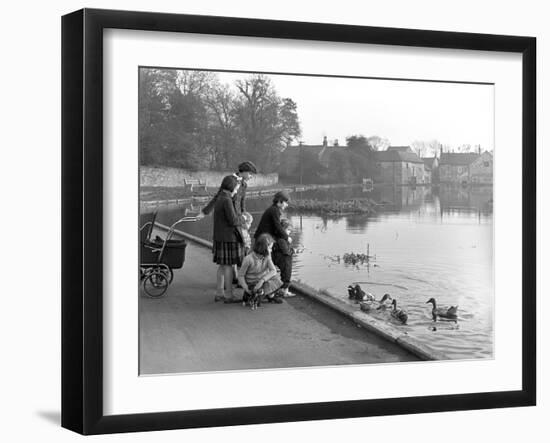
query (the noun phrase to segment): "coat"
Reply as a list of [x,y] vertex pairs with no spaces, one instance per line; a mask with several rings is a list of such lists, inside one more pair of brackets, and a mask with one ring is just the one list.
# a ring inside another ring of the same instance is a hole
[[255,231],[254,238],[258,238],[261,234],[266,233],[270,234],[275,239],[281,239],[288,240],[288,235],[286,231],[282,226],[280,221],[281,217],[281,211],[278,206],[274,204],[265,210]]
[[217,195],[214,207],[213,228],[213,241],[230,242],[238,242],[238,238],[236,232],[236,228],[241,225],[241,221],[235,210],[231,194],[227,190],[222,190]]

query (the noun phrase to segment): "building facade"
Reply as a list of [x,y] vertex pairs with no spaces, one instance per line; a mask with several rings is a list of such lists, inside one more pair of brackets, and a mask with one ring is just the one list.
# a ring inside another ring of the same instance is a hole
[[472,172],[472,165],[481,155],[477,153],[442,153],[439,164],[439,179],[441,183],[468,184],[471,182]]
[[493,184],[493,155],[485,150],[470,166],[471,176],[471,184]]
[[384,151],[379,151],[374,153],[374,157],[376,162],[376,169],[375,182],[380,183],[400,185],[406,185],[425,184],[427,179],[424,161],[407,146],[390,146]]

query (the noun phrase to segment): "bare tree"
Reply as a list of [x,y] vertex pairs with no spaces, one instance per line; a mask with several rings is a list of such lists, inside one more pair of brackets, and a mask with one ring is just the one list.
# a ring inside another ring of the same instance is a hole
[[432,139],[430,140],[416,140],[411,143],[411,148],[420,158],[427,157],[432,157],[436,155],[442,144],[436,139]]
[[386,138],[381,137],[376,135],[368,137],[367,136],[367,141],[370,147],[375,151],[382,151],[387,149],[390,145],[390,141]]

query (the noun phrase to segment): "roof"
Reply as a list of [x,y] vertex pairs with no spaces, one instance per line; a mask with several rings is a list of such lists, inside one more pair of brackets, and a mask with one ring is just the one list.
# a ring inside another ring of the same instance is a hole
[[300,148],[304,150],[301,152],[309,152],[316,155],[319,155],[323,148],[323,145],[310,145],[294,146],[294,145],[286,148],[281,152],[282,156],[287,157],[297,157],[300,152]]
[[479,157],[479,153],[441,153],[440,165],[446,165],[465,166],[469,165],[475,161]]
[[432,168],[434,163],[435,157],[422,157],[422,161],[424,162],[425,166],[431,169]]
[[391,151],[408,152],[413,152],[410,146],[389,146],[387,149],[387,151]]
[[297,146],[293,145],[288,147],[283,151],[281,155],[286,159],[291,161],[295,158],[298,162],[298,158],[301,148],[303,153],[310,153],[317,156],[320,162],[327,166],[329,162],[332,153],[337,152],[349,152],[346,146],[333,146],[313,145],[307,145]]
[[374,152],[375,158],[378,162],[399,162],[420,163],[424,163],[422,159],[414,152],[408,152],[400,150],[389,150],[384,151],[378,151]]
[[329,161],[331,156],[334,152],[349,152],[346,146],[327,146],[325,150],[320,153],[320,161],[323,163],[328,164]]

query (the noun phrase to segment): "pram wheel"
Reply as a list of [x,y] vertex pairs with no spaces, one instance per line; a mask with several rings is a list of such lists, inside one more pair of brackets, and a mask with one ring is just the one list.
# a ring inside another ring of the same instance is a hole
[[152,298],[156,298],[162,296],[166,291],[169,285],[169,280],[166,274],[160,271],[155,271],[146,278],[144,282],[144,289],[146,294]]
[[172,269],[168,267],[163,267],[159,270],[167,277],[168,281],[168,284],[171,284],[173,280],[174,274]]

